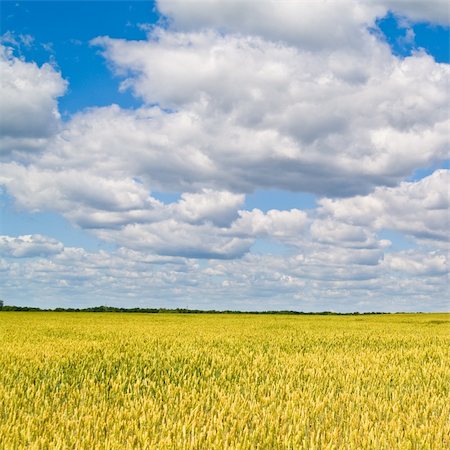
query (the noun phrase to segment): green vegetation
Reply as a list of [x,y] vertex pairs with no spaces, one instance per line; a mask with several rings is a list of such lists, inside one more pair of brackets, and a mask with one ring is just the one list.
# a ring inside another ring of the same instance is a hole
[[168,314],[172,313],[179,314],[250,314],[305,315],[348,315],[371,314],[389,314],[391,313],[375,312],[361,313],[357,312],[347,313],[340,313],[328,311],[316,312],[308,312],[287,310],[261,311],[247,311],[225,310],[204,310],[181,308],[172,309],[160,308],[123,308],[107,306],[102,306],[90,307],[81,309],[77,308],[63,308],[59,307],[54,309],[43,309],[36,307],[6,305],[8,306],[3,306],[3,311],[15,311],[26,312],[30,311],[35,312],[39,311],[46,312],[108,312],[123,313],[148,313],[152,314],[159,313]]
[[0,357],[0,434],[3,448],[62,449],[192,448],[197,449],[231,448],[352,449],[447,449],[450,445],[449,397],[450,365],[449,346],[450,314],[357,315],[353,316],[160,314],[0,312],[0,335],[2,342]]

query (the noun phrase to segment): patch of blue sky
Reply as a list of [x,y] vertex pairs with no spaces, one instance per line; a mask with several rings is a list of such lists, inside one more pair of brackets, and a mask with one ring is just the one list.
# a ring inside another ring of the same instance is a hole
[[427,23],[408,24],[405,19],[397,17],[391,13],[377,21],[377,25],[395,55],[402,57],[410,56],[413,52],[423,50],[432,56],[437,62],[444,63],[450,63],[450,38],[449,36],[450,28]]
[[81,1],[73,2],[58,1],[42,2],[7,2],[1,1],[1,34],[10,38],[15,38],[19,44],[17,51],[23,57],[40,65],[47,62],[55,64],[69,83],[68,91],[60,100],[60,110],[65,117],[87,107],[107,106],[115,103],[125,108],[134,108],[140,106],[141,102],[133,96],[131,91],[119,91],[120,79],[112,75],[110,69],[99,53],[98,49],[89,44],[93,38],[104,35],[116,38],[142,40],[146,38],[146,25],[156,23],[160,18],[152,2],[135,1],[129,2],[124,1],[102,2]]
[[250,210],[257,208],[265,212],[272,209],[286,210],[295,209],[312,209],[317,206],[316,197],[312,194],[301,192],[292,192],[274,189],[272,190],[258,190],[246,196],[245,204],[245,208]]
[[13,207],[9,198],[5,195],[0,195],[0,234],[14,237],[24,235],[38,234],[52,238],[62,242],[65,247],[81,247],[88,251],[113,250],[115,245],[99,240],[94,236],[74,226],[59,214],[52,212],[38,212],[34,213],[18,210]]
[[157,191],[151,191],[151,196],[165,204],[174,203],[178,202],[181,198],[181,194],[180,193],[176,193]]
[[391,246],[387,247],[384,251],[387,253],[391,252],[395,252],[403,250],[407,250],[417,248],[417,245],[413,239],[406,236],[402,233],[397,231],[384,229],[378,233],[378,239],[384,239],[388,240],[392,242]]
[[450,169],[450,159],[448,159],[443,162],[438,164],[437,164],[424,168],[416,169],[412,175],[406,180],[408,181],[417,181],[422,179],[430,175],[434,172],[439,169]]
[[269,239],[264,239],[260,238],[255,240],[254,244],[250,247],[250,252],[254,254],[266,255],[281,256],[287,256],[291,255],[295,253],[293,248],[274,241]]

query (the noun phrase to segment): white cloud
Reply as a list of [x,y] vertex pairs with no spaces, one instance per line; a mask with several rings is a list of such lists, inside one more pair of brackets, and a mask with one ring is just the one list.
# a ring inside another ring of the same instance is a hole
[[33,165],[25,166],[14,163],[0,165],[0,180],[15,197],[16,201],[21,207],[34,212],[49,210],[61,212],[74,222],[86,227],[105,226],[113,226],[122,224],[126,219],[130,220],[151,214],[152,208],[157,207],[159,202],[151,197],[142,185],[129,178],[116,178],[109,179],[91,172],[86,169],[60,171],[40,168]]
[[384,261],[384,266],[389,270],[405,273],[414,276],[432,276],[447,275],[449,270],[448,263],[448,256],[443,253],[434,251],[425,254],[417,251],[403,251],[396,254],[388,254]]
[[193,225],[185,222],[180,222],[173,219],[168,219],[156,223],[146,224],[130,224],[117,231],[113,230],[99,230],[96,234],[101,238],[135,250],[147,250],[161,255],[176,256],[183,256],[191,258],[213,258],[224,259],[241,257],[249,249],[254,240],[232,236],[225,231],[210,224]]
[[336,221],[328,219],[321,220],[319,219],[313,222],[311,226],[311,235],[313,239],[320,243],[335,245],[347,248],[376,248],[380,245],[373,234],[366,228]]
[[88,171],[94,167],[96,175],[112,179],[129,177],[140,182],[148,184],[151,189],[174,191],[202,190],[209,177],[218,175],[218,171],[205,153],[199,147],[202,136],[194,118],[190,113],[166,114],[158,108],[144,108],[136,110],[124,110],[113,104],[111,107],[94,108],[78,114],[68,123],[43,156],[37,160],[36,164],[51,170],[61,168]]
[[62,243],[54,239],[40,235],[24,235],[16,237],[6,236],[0,236],[0,254],[4,256],[17,258],[32,257],[46,257],[60,253],[63,251],[64,247]]
[[425,1],[411,0],[384,0],[383,3],[392,11],[398,15],[403,16],[414,22],[428,22],[445,26],[450,25],[450,12],[448,0],[429,0]]
[[[155,215],[154,219],[145,223],[131,223],[118,229],[105,229],[96,231],[96,235],[102,239],[113,242],[127,248],[150,251],[160,255],[181,256],[192,258],[223,259],[237,258],[248,252],[258,237],[268,238],[288,244],[300,243],[306,228],[307,217],[304,212],[297,210],[285,211],[271,210],[266,213],[256,209],[251,212],[237,209],[241,201],[240,196],[223,192],[204,192],[197,194],[184,194],[179,202],[165,205],[158,211],[159,217]],[[195,199],[201,199],[198,210],[186,208]],[[235,203],[230,205],[229,200]]]
[[[337,278],[351,279],[356,276],[366,278],[367,274],[361,270],[361,266],[377,266],[383,258],[383,252],[379,249],[362,249],[332,248],[327,247],[323,248],[319,247],[309,255],[307,263],[313,267],[316,265],[326,266],[324,272],[329,272],[328,277]],[[353,266],[353,271],[347,272],[350,266]],[[374,277],[371,274],[369,278]],[[354,269],[357,265],[357,270]]]
[[233,223],[232,228],[233,232],[240,235],[255,237],[267,237],[282,240],[300,240],[306,228],[307,222],[307,214],[299,209],[292,209],[288,211],[270,210],[266,213],[258,209],[254,209],[251,211],[240,211],[238,220]]
[[336,200],[328,199],[323,199],[319,201],[322,213],[330,216],[337,221],[361,226],[376,230],[387,229],[396,230],[421,240],[448,241],[449,219],[449,199],[450,171],[442,169],[416,182],[403,182],[396,188],[377,187],[373,193],[368,195]]
[[158,0],[158,9],[169,18],[174,28],[188,31],[204,28],[212,28],[224,31],[261,36],[269,40],[286,42],[293,45],[315,51],[346,47],[356,47],[364,45],[366,27],[374,26],[376,19],[384,16],[390,11],[413,22],[427,22],[449,25],[449,9],[447,0],[379,0],[375,2],[371,0],[339,0],[331,2],[326,0],[304,1],[264,1],[242,0],[237,1],[217,0]]
[[65,93],[67,83],[62,79],[61,74],[48,64],[44,64],[40,68],[36,63],[26,62],[13,56],[11,48],[0,45],[0,89],[2,100],[0,104],[0,132],[1,136],[0,143],[0,154],[7,154],[15,151],[30,150],[43,148],[47,138],[57,132],[60,122],[60,117],[57,106],[57,98]]
[[334,48],[359,46],[365,38],[364,27],[372,25],[377,15],[384,15],[385,9],[382,5],[377,5],[372,2],[357,2],[353,0],[340,0],[336,2],[329,2],[322,0],[317,0],[313,2],[297,1],[292,2],[278,1],[248,1],[205,0],[200,3],[192,1],[174,0],[158,0],[158,9],[172,20],[172,26],[178,29],[187,30],[195,30],[201,28],[213,28],[245,35],[258,35],[272,41],[282,41],[311,50],[336,49]]
[[[367,33],[370,44],[363,55],[344,49],[325,54],[309,52],[249,36],[220,35],[211,31],[186,33],[156,30],[147,42],[99,38],[94,42],[104,48],[104,55],[119,70],[129,75],[124,83],[146,102],[175,110],[158,118],[159,130],[173,130],[168,140],[159,143],[170,147],[173,159],[181,153],[194,162],[185,176],[191,176],[210,188],[249,191],[259,187],[286,189],[338,196],[366,192],[377,185],[392,185],[417,169],[446,159],[448,118],[447,106],[449,99],[446,87],[450,73],[449,65],[437,64],[430,56],[419,54],[400,60],[391,55],[388,47]],[[181,176],[163,171],[156,179],[166,176],[179,185]],[[144,152],[150,156],[155,150],[148,140]],[[187,66],[190,76],[185,76]]]
[[[214,308],[221,309],[273,309],[358,311],[446,310],[446,302],[441,295],[449,288],[443,267],[446,263],[442,255],[417,252],[410,254],[402,252],[390,256],[379,264],[357,265],[340,261],[331,255],[327,258],[310,261],[301,254],[285,257],[249,254],[238,260],[211,260],[201,264],[192,259],[151,256],[143,252],[120,249],[114,252],[87,252],[83,249],[65,248],[63,252],[43,258],[25,258],[6,263],[0,259],[0,276],[3,298],[15,298],[17,303],[40,306],[89,306],[103,304],[122,306]],[[398,260],[413,260],[412,265],[398,263]],[[39,296],[29,296],[29,292],[39,292]]]
[[210,222],[218,226],[228,226],[237,216],[238,208],[243,205],[245,198],[244,194],[236,194],[224,191],[219,192],[210,190],[204,190],[199,193],[183,193],[179,202],[173,206],[173,212],[182,219],[190,223],[195,223]]

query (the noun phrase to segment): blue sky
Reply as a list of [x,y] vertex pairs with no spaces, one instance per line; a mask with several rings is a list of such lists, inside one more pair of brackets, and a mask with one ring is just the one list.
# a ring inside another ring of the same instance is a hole
[[[121,306],[174,306],[188,304],[203,308],[337,310],[445,310],[447,257],[448,141],[445,135],[449,53],[448,16],[442,15],[442,2],[435,0],[420,8],[411,1],[393,8],[389,0],[366,10],[358,21],[352,13],[359,1],[345,0],[339,12],[332,6],[306,9],[303,1],[289,7],[263,4],[250,11],[246,1],[197,3],[187,10],[181,2],[9,2],[1,1],[1,28],[4,71],[5,106],[0,173],[0,247],[5,284],[0,295],[7,303],[55,306],[79,306],[106,303]],[[308,25],[311,21],[340,31],[328,36]],[[133,286],[134,277],[146,281]]]

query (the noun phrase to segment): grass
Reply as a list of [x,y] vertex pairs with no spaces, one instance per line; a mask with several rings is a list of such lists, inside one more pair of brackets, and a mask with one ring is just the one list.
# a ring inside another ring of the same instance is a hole
[[412,314],[372,316],[298,316],[86,313],[0,312],[0,334],[2,349],[0,356],[0,447],[6,449],[26,448],[37,449],[59,448],[100,449],[153,448],[169,449],[262,448],[321,449],[325,448],[422,449],[447,449],[450,445],[450,411],[449,407],[450,373],[450,314]]

